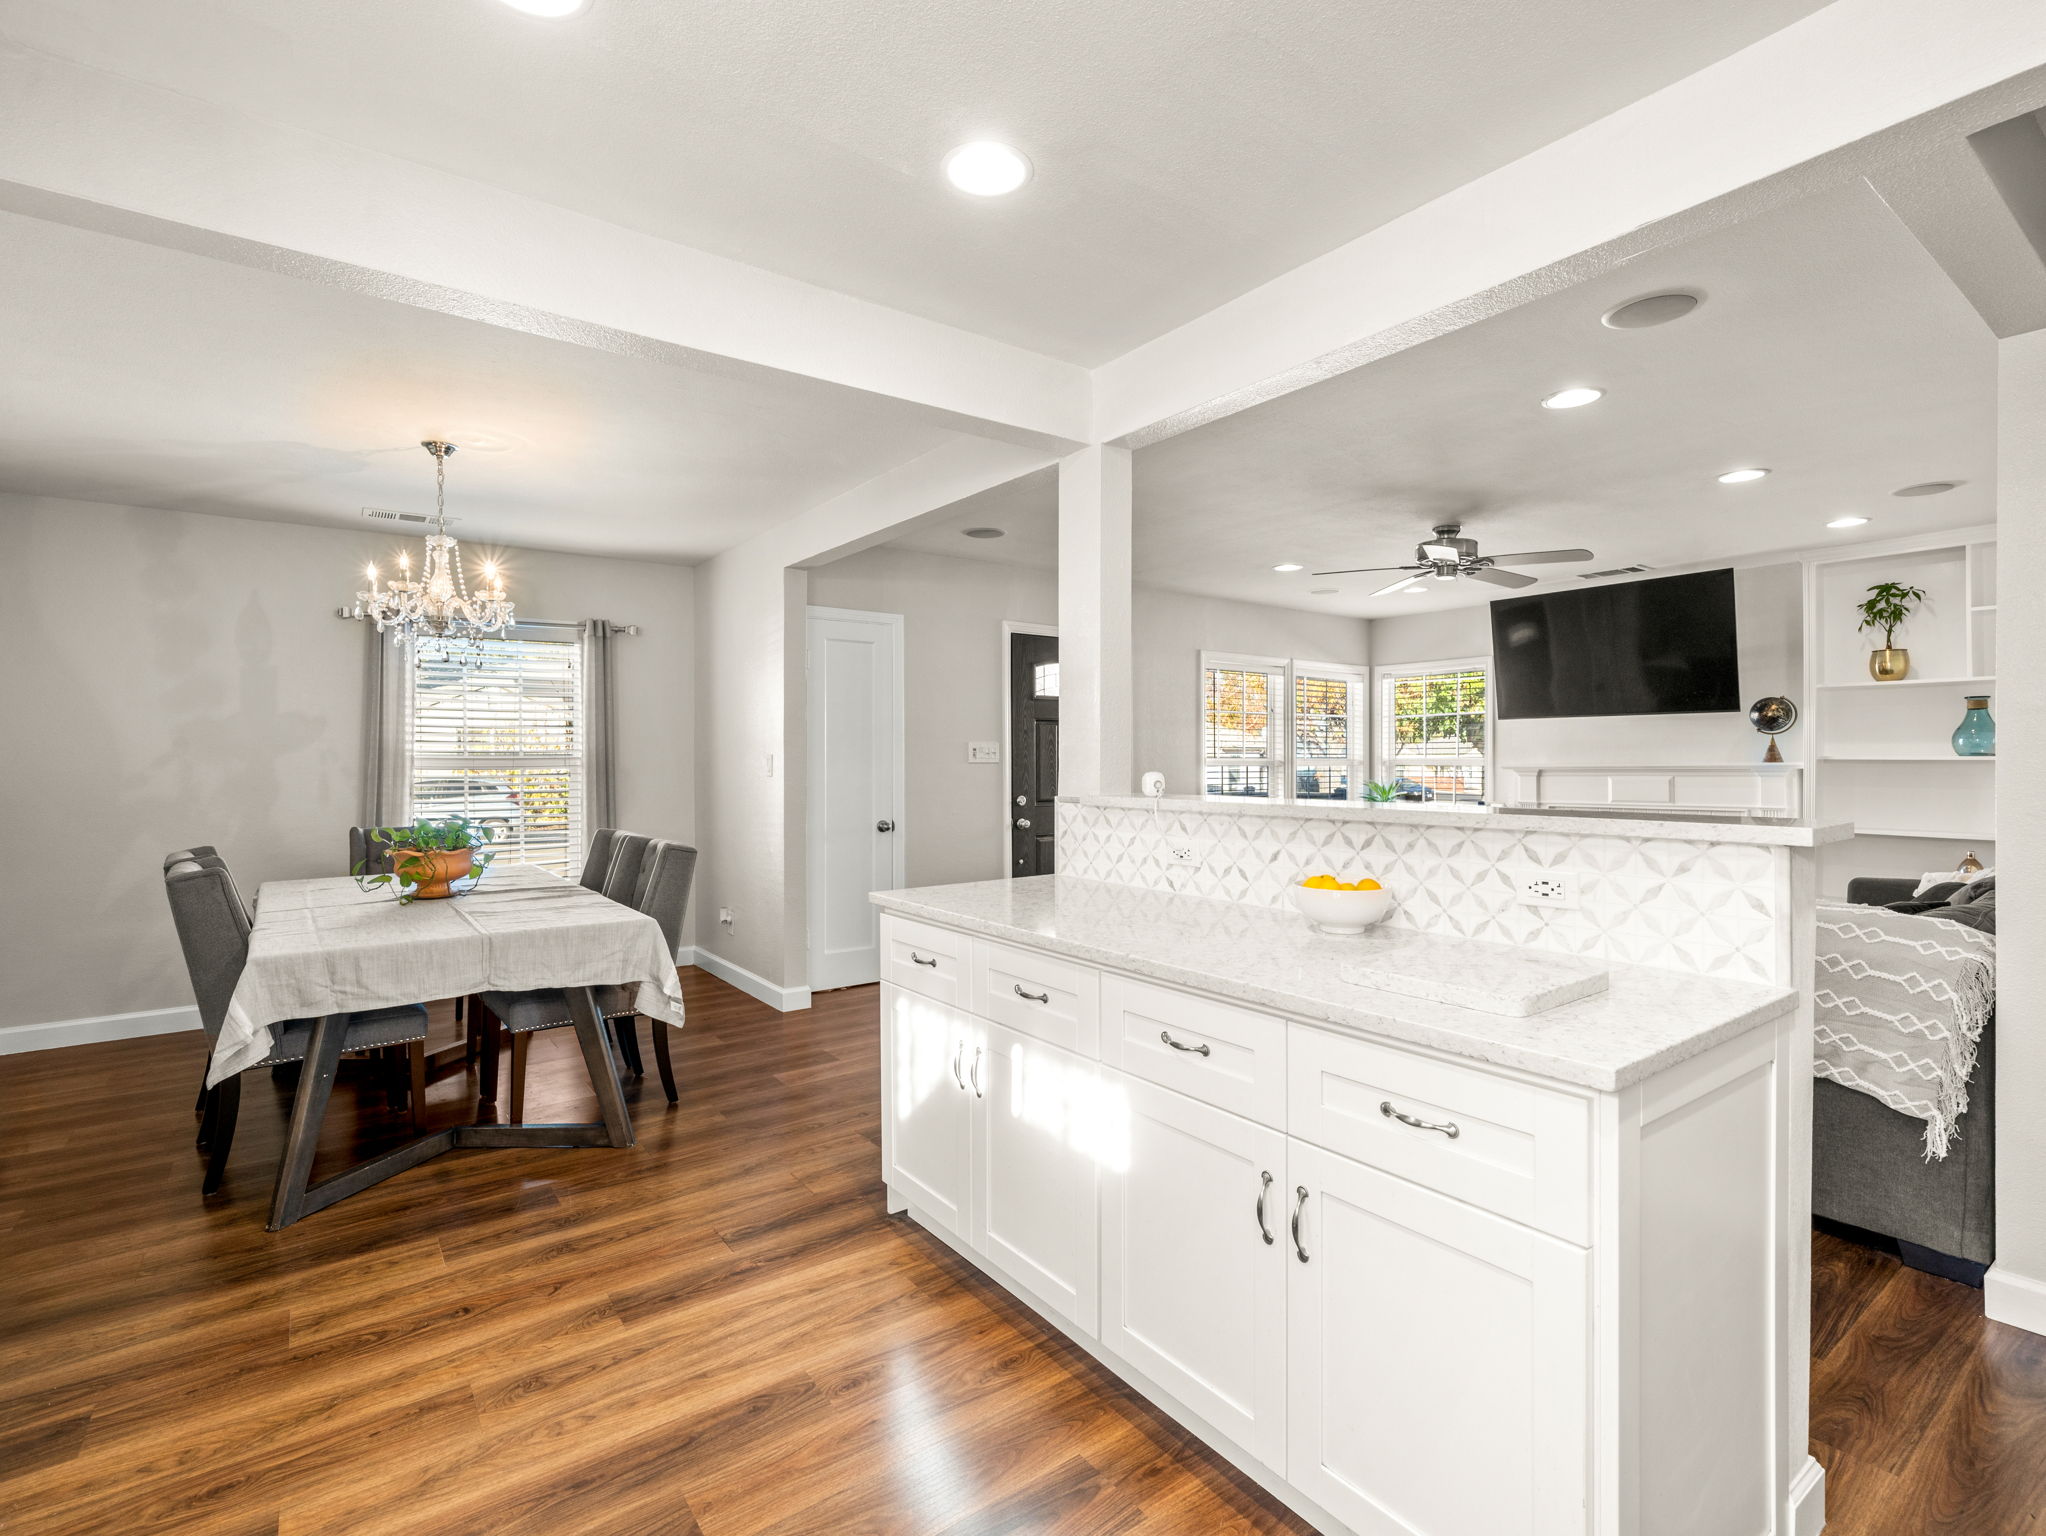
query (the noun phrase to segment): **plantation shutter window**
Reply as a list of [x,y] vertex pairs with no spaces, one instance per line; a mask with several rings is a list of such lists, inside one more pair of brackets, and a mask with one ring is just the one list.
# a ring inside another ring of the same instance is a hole
[[578,877],[587,839],[592,745],[602,737],[601,690],[593,694],[582,626],[523,622],[501,637],[447,642],[422,641],[390,658],[404,667],[402,740],[405,748],[406,819],[464,817],[494,831],[492,846],[499,857],[539,865],[571,879]]
[[1295,799],[1305,801],[1360,799],[1365,778],[1368,732],[1365,713],[1367,696],[1362,672],[1346,668],[1320,667],[1295,662],[1293,668],[1292,708],[1293,780]]
[[1202,787],[1205,795],[1241,798],[1283,798],[1283,726],[1285,710],[1285,663],[1234,657],[1202,657]]
[[1401,798],[1483,804],[1486,794],[1489,712],[1489,666],[1476,662],[1383,672],[1380,679],[1379,759],[1382,777],[1396,782]]

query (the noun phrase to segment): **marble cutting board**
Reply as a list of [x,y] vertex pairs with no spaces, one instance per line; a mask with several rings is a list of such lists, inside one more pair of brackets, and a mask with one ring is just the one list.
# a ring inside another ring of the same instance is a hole
[[1460,1006],[1500,1016],[1527,1017],[1608,990],[1609,970],[1600,962],[1528,948],[1374,928],[1357,940],[1336,940],[1361,944],[1362,952],[1341,967],[1342,978],[1352,985]]

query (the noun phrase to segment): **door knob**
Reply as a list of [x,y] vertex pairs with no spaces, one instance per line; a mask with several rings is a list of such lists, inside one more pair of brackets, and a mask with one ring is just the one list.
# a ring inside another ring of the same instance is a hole
[[1015,798],[1015,804],[1020,807],[1028,805],[1028,801],[1027,797],[1023,795],[1017,795]]
[[1032,824],[1030,820],[1026,818],[1017,818],[1015,824],[1016,827],[1023,829],[1029,829]]
[[895,830],[896,824],[893,820],[885,819],[876,822],[876,832],[887,833]]

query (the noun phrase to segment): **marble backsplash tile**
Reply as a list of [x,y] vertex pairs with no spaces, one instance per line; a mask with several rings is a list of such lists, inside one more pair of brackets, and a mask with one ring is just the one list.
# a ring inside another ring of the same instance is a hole
[[[1474,818],[1470,826],[1352,821],[1166,806],[1138,808],[1061,803],[1057,864],[1061,874],[1261,906],[1289,906],[1288,886],[1309,873],[1379,880],[1397,899],[1387,924],[1422,932],[1529,945],[1616,963],[1655,966],[1738,980],[1769,981],[1777,965],[1778,850],[1766,846],[1703,843],[1611,834],[1519,830]],[[1518,901],[1512,875],[1523,868],[1568,870],[1578,888],[1575,908],[1534,907]],[[1175,863],[1170,856],[1174,844],[1197,848],[1198,864]]]

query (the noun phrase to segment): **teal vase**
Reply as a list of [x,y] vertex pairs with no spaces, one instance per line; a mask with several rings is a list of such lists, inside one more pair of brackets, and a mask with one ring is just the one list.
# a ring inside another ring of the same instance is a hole
[[1989,700],[1987,696],[1965,696],[1966,712],[1962,721],[1952,734],[1952,746],[1958,756],[1995,756],[1995,723],[1988,709]]

